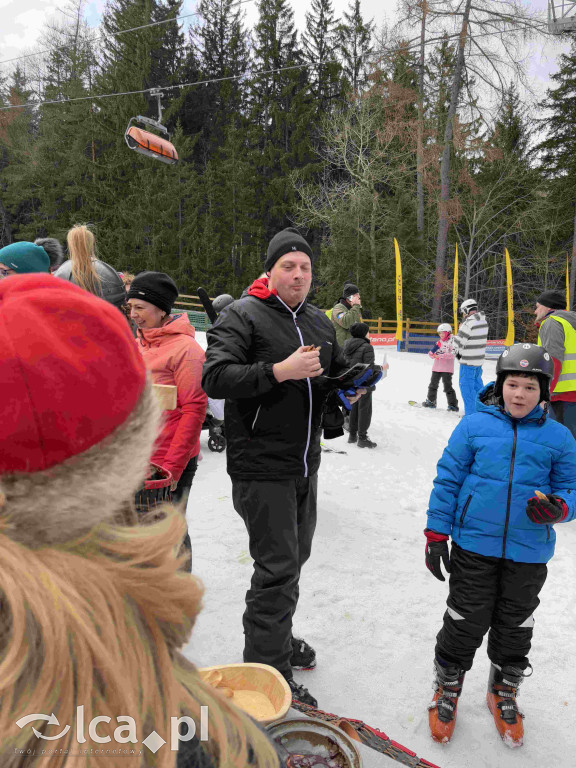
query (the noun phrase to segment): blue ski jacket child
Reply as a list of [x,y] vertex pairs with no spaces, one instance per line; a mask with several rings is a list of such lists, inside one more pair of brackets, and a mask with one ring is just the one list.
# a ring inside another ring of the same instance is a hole
[[512,418],[492,397],[493,383],[485,386],[478,394],[477,412],[464,418],[454,430],[439,462],[428,509],[428,528],[451,537],[461,548],[481,555],[500,557],[519,562],[545,563],[553,556],[556,536],[552,525],[535,524],[526,515],[526,505],[537,489],[547,494],[552,493],[563,499],[569,510],[564,523],[576,517],[576,441],[566,427],[548,417],[539,405],[521,419]]

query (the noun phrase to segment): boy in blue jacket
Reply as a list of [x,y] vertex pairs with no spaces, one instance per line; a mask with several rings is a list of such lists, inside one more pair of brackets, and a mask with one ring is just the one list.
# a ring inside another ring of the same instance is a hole
[[[435,694],[429,709],[429,724],[434,741],[449,742],[455,726],[457,704],[466,671],[471,669],[475,653],[488,630],[488,655],[491,662],[487,701],[502,739],[511,747],[523,744],[523,723],[516,701],[517,689],[531,666],[528,659],[534,623],[533,617],[547,573],[546,563],[553,556],[555,540],[554,524],[571,520],[576,516],[576,442],[568,429],[547,416],[550,383],[554,369],[552,358],[543,348],[532,344],[515,344],[498,359],[496,382],[487,385],[478,395],[477,411],[457,425],[439,462],[428,511],[426,565],[436,578],[445,581],[440,562],[450,574],[447,608],[435,648]],[[453,540],[450,554],[448,547],[449,536]]]

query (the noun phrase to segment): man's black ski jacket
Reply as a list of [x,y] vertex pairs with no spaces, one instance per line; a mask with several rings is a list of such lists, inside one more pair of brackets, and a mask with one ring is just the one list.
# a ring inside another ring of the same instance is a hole
[[294,313],[264,286],[257,288],[260,297],[248,295],[228,306],[207,334],[208,344],[202,379],[203,390],[212,398],[225,398],[225,430],[227,442],[227,469],[232,478],[269,480],[311,476],[317,472],[320,462],[320,443],[322,414],[328,391],[326,384],[314,378],[278,383],[273,375],[272,366],[288,357],[301,346],[312,345],[321,347],[320,359],[325,375],[336,376],[348,367],[336,340],[334,327],[326,314],[304,301]]

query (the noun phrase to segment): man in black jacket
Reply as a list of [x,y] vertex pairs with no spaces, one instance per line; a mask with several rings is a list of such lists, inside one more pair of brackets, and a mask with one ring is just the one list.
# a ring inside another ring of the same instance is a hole
[[348,367],[336,340],[334,327],[324,313],[306,302],[312,279],[312,252],[308,242],[291,227],[277,234],[270,242],[264,267],[267,276],[255,281],[244,297],[230,305],[207,334],[208,342],[202,386],[210,398],[226,398],[225,417],[227,443],[227,468],[232,480],[234,507],[246,523],[254,565],[251,587],[246,594],[246,610],[243,618],[245,639],[244,661],[266,663],[278,669],[289,682],[294,698],[316,707],[317,701],[293,679],[292,669],[315,667],[315,652],[307,643],[292,636],[292,620],[298,600],[300,571],[310,554],[316,519],[317,475],[320,462],[321,421],[329,388],[320,375],[337,375]]

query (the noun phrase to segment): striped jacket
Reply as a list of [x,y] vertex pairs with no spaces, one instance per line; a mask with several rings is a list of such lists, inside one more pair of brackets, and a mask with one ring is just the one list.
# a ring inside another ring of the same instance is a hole
[[481,367],[484,360],[488,334],[488,326],[484,312],[479,311],[468,317],[461,325],[457,333],[453,338],[453,342],[457,356],[462,364],[475,367]]

